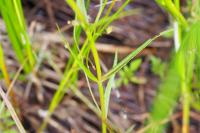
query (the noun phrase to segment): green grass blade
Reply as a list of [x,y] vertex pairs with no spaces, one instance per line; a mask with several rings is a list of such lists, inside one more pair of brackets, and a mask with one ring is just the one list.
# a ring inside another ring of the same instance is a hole
[[144,43],[138,48],[130,54],[124,59],[116,66],[113,68],[107,73],[102,77],[102,81],[104,81],[110,78],[110,76],[111,76],[116,73],[124,67],[127,63],[131,61],[131,59],[132,59],[145,48],[149,45],[156,39],[159,37],[169,33],[170,32],[172,32],[172,29],[168,30],[165,30],[167,31],[162,32],[158,35],[157,35],[154,37],[148,40]]
[[25,72],[28,73],[31,71],[35,63],[35,58],[33,54],[33,49],[32,51],[30,40],[28,36],[28,34],[26,30],[26,26],[21,5],[21,1],[19,0],[9,1],[11,0],[1,0],[0,3],[0,10],[6,25],[7,32],[13,48],[17,57],[18,61],[22,64],[26,58],[28,58],[28,62],[24,67]]

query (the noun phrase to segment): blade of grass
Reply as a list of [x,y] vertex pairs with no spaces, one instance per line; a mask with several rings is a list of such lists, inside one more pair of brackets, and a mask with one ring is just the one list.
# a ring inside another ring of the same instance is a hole
[[116,73],[124,67],[127,63],[131,61],[131,59],[132,59],[145,48],[149,45],[156,39],[159,37],[169,33],[170,32],[174,31],[172,29],[168,29],[170,30],[167,30],[163,32],[162,32],[158,35],[157,35],[154,37],[146,41],[138,48],[130,54],[124,59],[121,61],[113,68],[107,73],[104,75],[102,77],[101,81],[103,81],[107,80],[111,76]]
[[26,57],[28,58],[28,62],[25,66],[24,69],[26,73],[29,73],[32,69],[35,63],[35,58],[33,54],[33,51],[31,47],[30,39],[29,39],[24,18],[20,0],[9,1],[7,0],[1,0],[0,3],[0,11],[2,15],[5,22],[9,38],[14,49],[18,60],[22,64]]

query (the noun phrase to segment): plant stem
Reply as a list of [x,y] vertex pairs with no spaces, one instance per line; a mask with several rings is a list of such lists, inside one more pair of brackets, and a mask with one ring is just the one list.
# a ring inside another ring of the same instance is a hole
[[182,88],[183,103],[183,114],[182,121],[183,121],[182,128],[182,133],[188,133],[189,131],[189,118],[190,104],[190,96],[188,90],[187,84],[184,82],[182,82],[182,86],[181,84]]
[[98,84],[100,98],[100,102],[101,106],[102,116],[101,115],[102,119],[102,133],[106,133],[106,124],[103,122],[106,121],[106,114],[105,103],[104,98],[105,100],[104,95],[104,90],[101,80],[102,75],[101,68],[99,60],[99,56],[97,50],[95,46],[95,45],[94,41],[91,45],[91,49],[94,59],[97,72]]
[[[84,103],[100,118],[102,113],[102,112],[95,107],[86,96],[85,96],[80,92],[81,91],[73,87],[71,87],[72,92],[79,98],[84,102],[82,103]],[[118,133],[122,133],[121,129],[119,128],[113,123],[109,120],[108,119],[105,121],[104,122],[107,126],[109,131],[112,133],[114,132],[114,131]]]
[[[189,119],[190,103],[190,96],[189,87],[185,81],[186,80],[182,80],[181,88],[182,88],[183,105],[183,112],[182,123],[183,121],[182,129],[182,133],[188,133],[189,131]],[[176,52],[178,51],[181,45],[182,35],[182,30],[179,22],[177,21],[175,21],[174,24],[174,36],[175,48]],[[180,0],[174,0],[175,5],[178,10],[179,12],[180,10]]]
[[[38,131],[38,132],[42,132],[43,130],[46,126],[48,121],[55,109],[56,108],[63,97],[65,93],[66,90],[68,89],[71,83],[71,78],[74,73],[77,70],[75,69],[78,65],[77,60],[75,60],[71,66],[71,70],[70,68],[66,75],[65,74],[53,98],[51,103],[50,104],[47,115],[44,120],[39,130]],[[88,40],[86,40],[80,52],[77,57],[78,58],[80,58],[84,52],[85,48],[86,49],[88,42]],[[67,89],[65,89],[66,87]]]

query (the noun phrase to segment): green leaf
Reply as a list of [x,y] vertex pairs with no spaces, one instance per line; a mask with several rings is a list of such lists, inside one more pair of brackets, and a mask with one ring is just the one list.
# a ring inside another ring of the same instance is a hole
[[164,61],[163,63],[162,60],[160,58],[153,56],[150,57],[151,65],[151,71],[155,74],[161,77],[162,79],[164,76],[167,65]]
[[130,66],[131,72],[134,72],[138,70],[142,62],[142,60],[141,59],[137,59],[135,60],[132,62],[131,62]]

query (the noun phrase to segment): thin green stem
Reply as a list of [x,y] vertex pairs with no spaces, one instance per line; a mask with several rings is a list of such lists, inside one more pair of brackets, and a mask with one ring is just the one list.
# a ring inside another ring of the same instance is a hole
[[103,85],[101,81],[102,73],[100,64],[99,57],[97,50],[95,46],[95,45],[94,41],[91,46],[91,49],[94,59],[97,72],[98,84],[100,98],[100,102],[101,106],[102,116],[101,115],[102,119],[102,133],[106,133],[106,124],[103,122],[106,121],[106,114],[105,103],[104,98],[105,100],[104,95],[104,90]]
[[[189,93],[190,95],[189,89],[186,82],[185,81],[184,79],[182,82],[181,88],[182,86],[182,90],[183,104],[183,112],[182,123],[183,121],[182,129],[182,133],[188,133],[189,131],[189,120],[190,104],[190,98]],[[175,50],[178,51],[181,45],[182,35],[182,30],[180,22],[179,23],[176,19],[174,22],[174,34],[175,46]],[[175,5],[178,11],[180,11],[180,0],[174,0]]]
[[189,121],[190,107],[190,94],[189,96],[190,92],[188,91],[188,87],[186,83],[184,82],[182,82],[182,89],[183,103],[183,112],[182,123],[183,121],[182,128],[182,133],[188,133],[189,131]]
[[[65,74],[59,86],[57,91],[56,92],[56,93],[53,98],[49,108],[48,111],[48,113],[43,122],[39,130],[39,132],[43,132],[42,131],[46,126],[48,121],[55,109],[56,108],[63,97],[65,93],[66,90],[69,89],[70,86],[72,82],[71,81],[72,77],[75,71],[77,71],[77,69],[76,69],[78,66],[78,60],[77,62],[76,58],[71,66],[71,70],[70,68],[66,75]],[[82,48],[81,48],[80,52],[77,57],[78,58],[80,58],[85,55],[86,51],[86,50],[89,46],[88,45],[88,38],[84,43]]]
[[[98,117],[101,117],[102,113],[101,110],[97,109],[90,101],[89,99],[80,92],[81,91],[73,87],[71,87],[71,89],[76,96],[80,98],[83,102],[84,103],[96,114],[97,114]],[[107,126],[109,131],[112,133],[114,132],[114,131],[118,133],[122,133],[121,129],[119,128],[110,121],[108,119],[105,121],[104,122]]]

